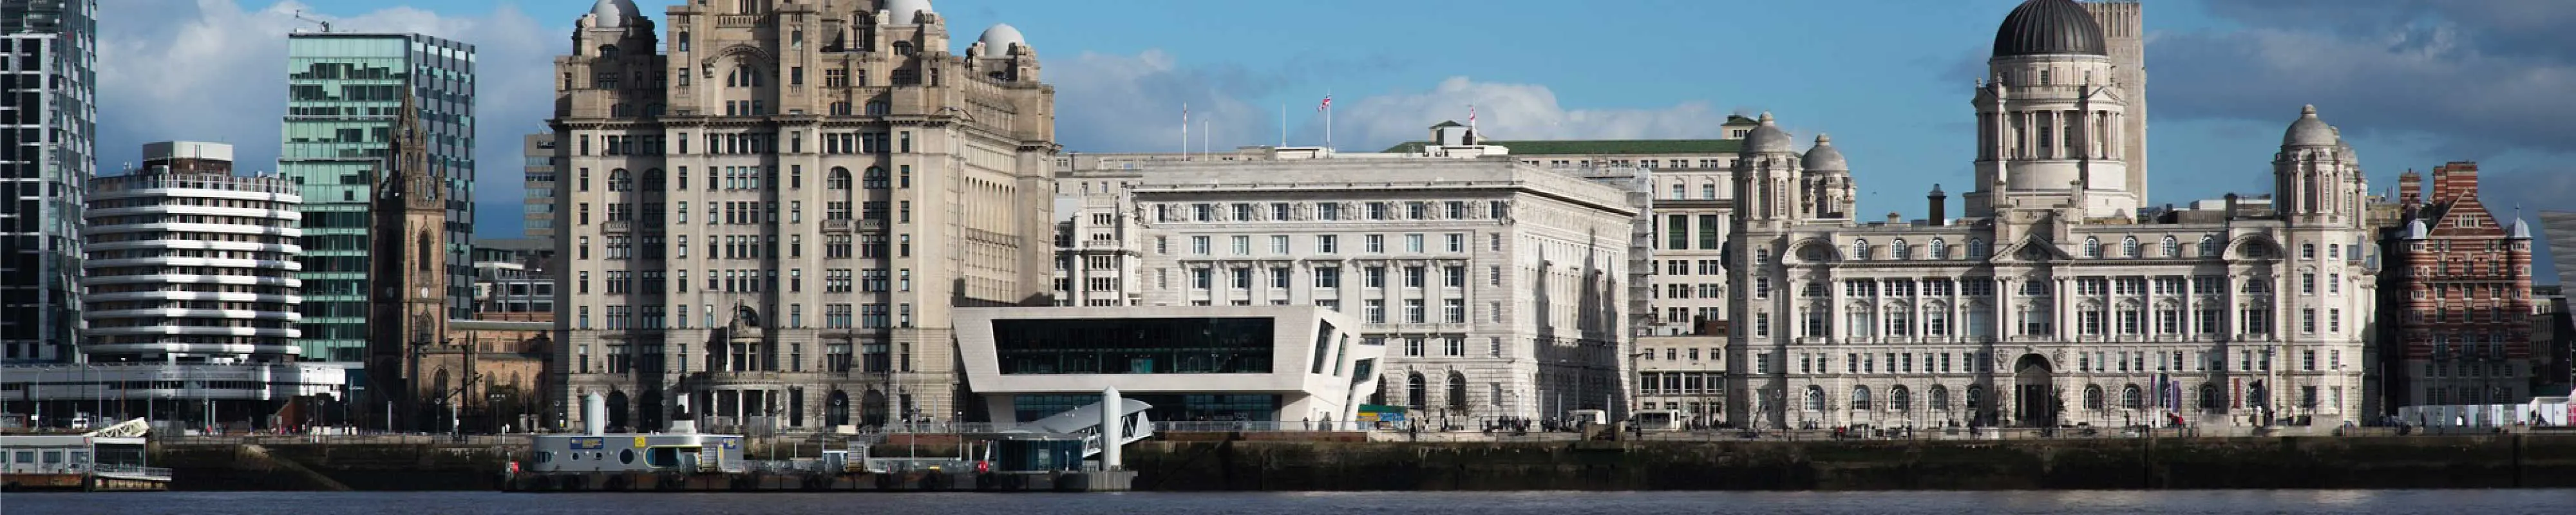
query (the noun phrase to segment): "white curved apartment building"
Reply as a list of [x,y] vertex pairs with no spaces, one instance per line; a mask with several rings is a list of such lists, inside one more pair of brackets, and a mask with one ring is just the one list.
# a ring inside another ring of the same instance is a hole
[[83,285],[87,334],[82,351],[92,363],[136,361],[231,363],[293,360],[298,351],[292,342],[301,298],[296,256],[301,253],[297,186],[283,178],[234,176],[222,171],[159,166],[130,175],[98,178],[91,183],[84,236],[91,244]]
[[309,395],[335,393],[345,377],[344,366],[298,362],[299,278],[302,230],[298,186],[283,178],[232,175],[229,145],[172,141],[146,145],[146,169],[127,175],[95,178],[89,183],[82,237],[89,243],[82,281],[85,324],[77,357],[71,363],[15,369],[4,386],[64,417],[83,412],[203,423],[210,421],[263,426],[317,422],[272,420],[278,402]]

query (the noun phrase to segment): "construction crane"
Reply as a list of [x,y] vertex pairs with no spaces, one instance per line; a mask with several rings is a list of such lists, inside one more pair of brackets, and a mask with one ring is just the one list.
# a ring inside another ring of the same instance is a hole
[[293,17],[298,20],[313,23],[319,26],[321,32],[326,33],[331,32],[331,25],[328,21],[311,17],[305,16],[300,9],[293,13]]

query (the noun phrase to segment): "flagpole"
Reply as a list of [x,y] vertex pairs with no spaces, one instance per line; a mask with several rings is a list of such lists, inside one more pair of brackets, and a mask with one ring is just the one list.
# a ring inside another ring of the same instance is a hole
[[1288,144],[1288,121],[1286,120],[1287,112],[1285,103],[1283,103],[1280,109],[1280,147],[1286,147]]
[[1187,161],[1189,154],[1187,146],[1188,134],[1188,110],[1185,102],[1182,109],[1181,126],[1181,160]]
[[1332,109],[1329,102],[1331,97],[1329,90],[1328,92],[1324,109],[1326,115],[1325,128],[1325,143],[1324,148],[1328,151],[1333,147],[1332,140]]

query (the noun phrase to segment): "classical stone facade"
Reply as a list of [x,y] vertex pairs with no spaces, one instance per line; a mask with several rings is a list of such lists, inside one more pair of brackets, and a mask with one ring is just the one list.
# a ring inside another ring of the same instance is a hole
[[1768,117],[1748,137],[1734,173],[1738,218],[1729,241],[1733,290],[1730,357],[1729,419],[1735,424],[1765,427],[1995,425],[2034,426],[2142,424],[2180,419],[2195,425],[2330,424],[2361,418],[2364,346],[2373,312],[2376,255],[2369,245],[2365,182],[2350,147],[2310,109],[2293,123],[2273,161],[2276,197],[2270,209],[2228,208],[2211,216],[2139,212],[2123,143],[2125,100],[2139,96],[2105,52],[2102,30],[2086,9],[2069,0],[2029,0],[2011,14],[1999,31],[1989,73],[1975,93],[1978,132],[1977,176],[1962,219],[1936,211],[1920,222],[1863,222],[1851,210],[1852,175],[1811,150],[1802,155]]
[[2512,403],[2528,401],[2537,386],[2534,375],[2547,357],[2536,353],[2532,317],[2541,310],[2532,290],[2532,232],[2522,219],[2503,224],[2480,200],[2477,164],[2458,161],[2433,168],[2429,192],[2412,169],[2400,175],[2399,202],[2407,222],[2391,243],[2392,268],[2385,281],[2391,332],[2381,356],[2390,384],[2387,391],[2391,407],[2430,405]]
[[1040,81],[1036,54],[1015,29],[1001,24],[954,54],[944,19],[923,0],[711,1],[672,6],[661,32],[627,0],[603,0],[577,23],[572,54],[557,58],[560,86],[554,130],[561,155],[557,191],[563,345],[559,396],[606,393],[611,426],[651,431],[685,415],[716,431],[771,426],[794,432],[837,426],[879,426],[907,418],[944,420],[971,409],[958,405],[949,307],[1044,302],[1048,283],[1054,90]]
[[1441,157],[1376,154],[1308,159],[1178,162],[1146,164],[1131,190],[1142,230],[1136,285],[1146,305],[1313,305],[1355,315],[1365,343],[1386,346],[1387,364],[1379,369],[1379,403],[1415,406],[1420,415],[1462,425],[1490,418],[1559,416],[1569,409],[1620,409],[1628,404],[1619,352],[1627,327],[1628,261],[1635,210],[1625,190],[1561,171],[1522,164],[1506,157]]

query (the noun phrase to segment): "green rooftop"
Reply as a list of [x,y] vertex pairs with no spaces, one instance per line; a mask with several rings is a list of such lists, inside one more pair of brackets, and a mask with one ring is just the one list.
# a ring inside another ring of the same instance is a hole
[[[1478,141],[1479,144],[1507,147],[1514,155],[1596,155],[1619,154],[1705,154],[1736,153],[1740,151],[1742,140],[1713,139],[1660,139],[1656,140],[1572,140]],[[1432,142],[1414,141],[1399,144],[1382,151],[1388,153],[1420,153]]]
[[1748,126],[1759,125],[1759,121],[1756,119],[1738,115],[1730,115],[1727,120],[1723,125],[1726,126]]

